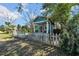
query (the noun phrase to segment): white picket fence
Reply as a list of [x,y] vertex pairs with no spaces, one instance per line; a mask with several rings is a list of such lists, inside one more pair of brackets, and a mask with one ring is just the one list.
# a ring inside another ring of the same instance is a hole
[[53,34],[49,36],[49,34],[43,33],[34,33],[30,36],[32,39],[33,40],[40,41],[40,42],[51,45],[55,46],[59,46],[60,44],[60,34]]
[[[18,33],[17,36],[22,38],[26,38],[26,39],[31,40],[39,41],[39,42],[51,45],[55,46],[59,46],[60,42],[60,34],[54,34],[50,35],[45,33],[29,33],[21,34],[23,33]],[[27,37],[28,37],[29,38],[27,38]]]
[[54,34],[50,36],[51,42],[51,44],[55,46],[59,46],[60,44],[60,39],[61,41],[60,36],[60,34]]

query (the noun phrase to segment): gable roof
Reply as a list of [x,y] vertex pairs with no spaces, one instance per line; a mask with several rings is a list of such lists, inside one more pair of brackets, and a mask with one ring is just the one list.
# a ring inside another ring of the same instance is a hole
[[44,22],[48,21],[47,18],[48,17],[39,16],[35,18],[33,22]]

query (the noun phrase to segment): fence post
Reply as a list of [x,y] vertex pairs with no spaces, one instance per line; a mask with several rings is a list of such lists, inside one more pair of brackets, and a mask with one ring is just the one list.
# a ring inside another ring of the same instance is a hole
[[54,46],[54,34],[50,35],[51,46],[53,44]]
[[60,35],[59,33],[59,46],[61,41]]
[[51,46],[51,36],[49,32],[49,43]]
[[56,34],[56,46],[58,46],[58,34]]

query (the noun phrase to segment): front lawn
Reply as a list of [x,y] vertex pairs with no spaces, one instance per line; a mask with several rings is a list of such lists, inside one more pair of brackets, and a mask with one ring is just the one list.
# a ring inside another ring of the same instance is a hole
[[12,38],[11,34],[8,34],[0,31],[0,41],[4,41],[9,39]]

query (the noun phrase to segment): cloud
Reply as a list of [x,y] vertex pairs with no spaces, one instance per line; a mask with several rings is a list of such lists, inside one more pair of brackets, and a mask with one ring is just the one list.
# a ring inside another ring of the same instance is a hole
[[19,14],[16,10],[15,12],[11,12],[10,15],[9,13],[10,19],[16,19],[20,18],[21,14],[20,16],[20,12]]
[[5,7],[1,5],[0,6],[0,17],[6,19],[3,21],[10,21],[8,20],[14,21],[16,19],[20,18],[21,15],[16,11],[13,12],[8,9]]

